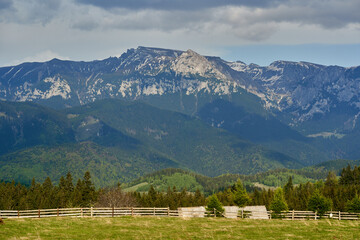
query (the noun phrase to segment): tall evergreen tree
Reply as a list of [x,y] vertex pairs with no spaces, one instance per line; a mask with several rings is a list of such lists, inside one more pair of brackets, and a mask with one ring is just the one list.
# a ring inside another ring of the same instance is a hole
[[240,179],[239,178],[233,188],[233,196],[234,202],[237,206],[242,207],[247,205],[250,201],[250,199],[245,188],[244,187]]
[[83,205],[84,207],[88,207],[92,206],[95,202],[96,197],[96,193],[94,185],[91,180],[91,176],[89,171],[86,171],[84,175],[82,186],[82,199]]
[[352,212],[360,213],[360,197],[356,194],[354,198],[352,200],[348,201],[346,207],[347,211]]
[[57,207],[54,190],[54,188],[51,180],[50,177],[47,177],[42,185],[41,198],[39,208],[44,209]]
[[288,211],[288,206],[285,200],[284,193],[282,189],[280,187],[275,190],[273,201],[272,199],[270,206],[270,210],[274,211],[277,214],[281,213],[283,211]]
[[207,211],[211,211],[211,212],[215,210],[218,213],[222,213],[224,212],[224,208],[223,208],[221,203],[217,197],[216,194],[211,195],[208,199],[207,210]]
[[290,176],[288,180],[288,181],[284,187],[284,191],[285,199],[288,204],[288,206],[290,209],[294,209],[295,207],[294,200],[294,187],[292,177]]
[[308,210],[316,212],[321,216],[325,214],[326,211],[330,211],[332,206],[332,202],[331,199],[327,198],[322,195],[318,189],[316,189],[313,193],[309,199],[308,206]]

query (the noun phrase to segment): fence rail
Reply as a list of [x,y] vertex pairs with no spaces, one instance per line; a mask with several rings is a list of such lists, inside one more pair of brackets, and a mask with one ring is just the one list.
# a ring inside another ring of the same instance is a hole
[[320,216],[317,212],[307,211],[294,211],[296,210],[288,211],[284,211],[280,213],[276,213],[272,211],[261,212],[253,211],[242,211],[240,210],[238,214],[238,218],[250,218],[254,215],[258,215],[260,213],[266,214],[267,215],[269,219],[274,218],[278,218],[286,220],[304,220],[309,219],[317,220],[321,218],[325,218],[341,220],[360,220],[360,213],[352,213],[348,212],[332,211],[327,212],[322,216]]
[[51,209],[29,210],[0,210],[0,218],[32,218],[55,217],[69,216],[78,217],[107,217],[130,216],[178,216],[178,210],[171,210],[168,208],[60,208],[58,209]]
[[[184,216],[180,210],[171,210],[168,208],[141,208],[129,207],[127,208],[67,208],[49,209],[27,210],[0,210],[0,218],[6,219],[9,218],[34,218],[57,217],[109,217],[132,216],[143,216],[178,217]],[[237,218],[251,218],[254,216],[261,214],[268,219],[275,218],[280,218],[286,220],[297,220],[312,219],[316,220],[321,217],[316,212],[308,211],[288,211],[277,214],[271,211],[261,212],[240,210],[238,213]],[[334,211],[330,211],[325,213],[321,218],[327,218],[341,220],[360,220],[360,213],[354,213]],[[196,217],[220,217],[225,215],[216,211],[194,212]]]

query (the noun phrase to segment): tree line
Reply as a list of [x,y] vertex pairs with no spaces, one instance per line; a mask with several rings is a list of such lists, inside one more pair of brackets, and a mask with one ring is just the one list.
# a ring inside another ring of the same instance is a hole
[[360,167],[355,166],[352,170],[350,166],[348,166],[342,170],[339,180],[334,172],[329,172],[325,181],[320,180],[315,183],[309,182],[297,185],[294,185],[292,181],[292,177],[289,177],[288,182],[281,188],[267,190],[255,188],[253,192],[248,195],[249,199],[243,204],[239,205],[234,197],[233,190],[233,186],[223,191],[216,193],[216,196],[223,205],[234,205],[243,206],[248,204],[251,205],[265,205],[266,208],[277,212],[289,210],[307,210],[316,211],[322,213],[332,210],[341,211],[360,212],[360,199],[358,194],[360,193]]
[[255,188],[249,194],[240,179],[234,184],[224,190],[207,197],[198,190],[194,192],[188,192],[186,188],[178,190],[174,187],[168,187],[167,191],[157,191],[152,185],[148,191],[143,193],[135,192],[124,192],[119,183],[116,187],[95,189],[90,173],[86,172],[82,179],[78,179],[74,185],[71,173],[61,177],[58,185],[53,185],[50,178],[46,178],[43,183],[38,183],[33,179],[29,187],[14,182],[0,182],[0,209],[12,209],[16,210],[31,209],[63,208],[78,207],[167,207],[174,209],[180,207],[203,206],[208,205],[209,209],[218,208],[221,212],[221,206],[231,206],[236,205],[242,207],[248,205],[263,205],[276,212],[284,210],[309,210],[323,212],[330,210],[360,212],[360,200],[359,196],[360,188],[360,166],[353,169],[349,166],[342,170],[339,180],[334,172],[329,172],[325,181],[309,182],[294,186],[291,176],[283,188],[271,189],[261,189]]
[[84,207],[169,207],[174,210],[180,207],[200,206],[205,205],[206,199],[204,195],[198,190],[194,193],[188,192],[185,188],[179,191],[174,187],[170,188],[165,192],[156,191],[152,185],[147,193],[129,192],[124,192],[119,184],[111,188],[101,188],[96,190],[92,181],[90,173],[85,172],[83,179],[79,179],[74,186],[71,173],[68,173],[65,177],[61,177],[58,185],[53,185],[49,177],[42,183],[37,183],[34,178],[29,187],[14,182],[0,182],[0,209],[20,210],[29,209],[42,209],[61,208]]

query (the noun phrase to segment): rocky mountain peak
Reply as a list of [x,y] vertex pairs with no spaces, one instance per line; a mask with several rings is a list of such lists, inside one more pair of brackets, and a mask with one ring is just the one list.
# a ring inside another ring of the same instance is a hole
[[198,75],[202,77],[212,77],[220,79],[226,79],[226,77],[221,71],[216,68],[216,66],[207,59],[194,51],[189,49],[185,52],[183,52],[180,56],[176,58],[172,64],[171,69],[177,73],[177,74],[181,74],[188,77],[192,75]]

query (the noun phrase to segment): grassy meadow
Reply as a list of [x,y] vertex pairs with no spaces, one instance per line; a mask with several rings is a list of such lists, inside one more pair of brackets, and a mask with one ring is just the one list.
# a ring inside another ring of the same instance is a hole
[[360,221],[314,220],[293,221],[285,220],[236,220],[220,218],[198,218],[188,219],[161,217],[128,217],[106,218],[72,218],[64,217],[62,218],[22,219],[4,219],[5,224],[0,225],[0,239],[360,239]]

